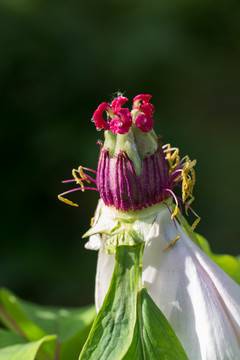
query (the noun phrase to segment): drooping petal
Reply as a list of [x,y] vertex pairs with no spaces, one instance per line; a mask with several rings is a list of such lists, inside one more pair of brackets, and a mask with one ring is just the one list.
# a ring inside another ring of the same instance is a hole
[[102,305],[104,299],[109,288],[110,283],[114,268],[115,264],[115,255],[111,254],[107,254],[104,248],[104,246],[102,246],[99,251],[98,256],[97,270],[96,274],[95,291],[95,303],[97,311],[97,313],[100,309]]
[[85,244],[85,248],[89,250],[100,250],[101,246],[102,246],[102,242],[101,237],[99,234],[94,234],[96,235],[93,235],[89,237],[89,241]]
[[[190,360],[238,360],[240,352],[240,287],[221,269],[196,245],[191,240],[178,224],[176,228],[171,218],[168,209],[163,205],[146,239],[146,244],[143,257],[143,282],[150,295],[169,321],[182,344]],[[97,310],[99,310],[109,287],[114,266],[114,255],[105,254],[103,245],[99,252],[95,293]],[[167,246],[180,234],[180,239],[166,250]]]
[[[98,250],[100,249],[102,245],[102,241],[101,236],[99,233],[95,233],[89,237],[89,241],[85,244],[85,248],[91,250]],[[98,203],[97,208],[96,208],[92,224],[92,227],[94,227],[98,222],[101,215],[102,201],[103,200],[99,200]]]
[[[169,321],[180,340],[190,360],[234,360],[239,358],[240,354],[240,287],[204,253],[191,240],[177,224],[178,232],[175,227],[167,209],[160,212],[148,236],[143,259],[143,281],[153,299]],[[180,238],[172,247],[166,249],[170,242],[180,234]]]
[[[92,237],[92,235],[104,233],[108,233],[117,225],[117,221],[114,217],[111,208],[104,206],[103,201],[104,200],[100,199],[94,215],[94,221],[91,228],[83,235],[83,238],[90,237],[88,243],[84,246],[91,250],[91,245],[89,245],[90,247],[87,247],[88,245],[91,241]],[[94,242],[95,244],[95,239]]]

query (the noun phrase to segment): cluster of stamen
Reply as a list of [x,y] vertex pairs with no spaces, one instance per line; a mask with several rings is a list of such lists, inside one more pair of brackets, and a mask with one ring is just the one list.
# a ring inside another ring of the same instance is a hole
[[62,183],[70,183],[74,182],[78,185],[80,185],[81,186],[67,191],[58,195],[58,199],[63,202],[69,205],[77,207],[80,206],[63,196],[73,192],[81,190],[83,192],[86,190],[93,190],[98,191],[97,187],[93,187],[85,186],[84,182],[86,182],[90,184],[91,182],[95,184],[97,183],[96,179],[93,178],[89,175],[83,172],[85,170],[96,174],[97,172],[94,170],[80,166],[79,165],[78,169],[73,169],[72,171],[73,179],[67,180],[62,181]]
[[[166,189],[171,192],[175,201],[175,208],[171,216],[173,220],[179,212],[179,208],[182,202],[185,206],[185,212],[187,216],[189,209],[197,218],[192,225],[190,229],[190,233],[195,229],[200,220],[200,218],[190,206],[194,200],[193,190],[196,180],[195,172],[194,167],[196,164],[196,160],[191,161],[189,157],[187,156],[180,160],[179,152],[179,148],[172,148],[170,144],[166,144],[163,148],[165,153],[166,157],[165,157],[168,162],[170,179],[170,184],[172,184],[172,189]],[[174,187],[181,187],[182,193],[181,198],[175,195],[172,191]],[[183,211],[180,208],[181,216]]]
[[[187,155],[182,159],[180,159],[178,148],[173,147],[169,144],[162,146],[159,137],[159,144],[157,149],[154,154],[146,154],[142,162],[142,172],[138,177],[135,171],[133,163],[130,159],[125,151],[121,151],[112,158],[109,155],[109,149],[106,149],[101,145],[98,167],[97,171],[80,166],[76,169],[72,170],[73,179],[64,181],[63,183],[75,182],[79,187],[66,191],[58,196],[59,200],[73,206],[79,205],[65,198],[65,195],[77,191],[94,190],[99,192],[106,206],[115,206],[116,210],[129,211],[133,211],[141,209],[166,200],[170,197],[174,197],[175,207],[173,211],[169,208],[172,220],[175,222],[175,218],[180,212],[180,222],[182,217],[182,205],[185,205],[185,212],[188,216],[189,209],[197,218],[191,227],[190,232],[194,230],[200,220],[200,218],[191,207],[191,205],[194,199],[193,192],[194,185],[196,180],[194,168],[196,160],[191,161]],[[110,103],[101,103],[93,115],[93,120],[98,130],[102,129],[109,130],[116,134],[124,134],[128,132],[131,126],[137,126],[142,132],[147,132],[151,130],[153,126],[153,122],[152,118],[154,110],[153,104],[149,103],[151,95],[143,94],[134,97],[132,111],[122,107],[128,99],[120,95]],[[173,190],[177,187],[181,189],[181,196],[177,196]],[[95,179],[85,171],[97,174]],[[107,115],[107,120],[102,119],[105,111]],[[92,182],[95,186],[93,187],[89,186]]]

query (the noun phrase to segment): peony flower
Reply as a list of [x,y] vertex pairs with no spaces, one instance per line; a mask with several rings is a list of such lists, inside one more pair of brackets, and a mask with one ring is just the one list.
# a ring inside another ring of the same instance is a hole
[[[99,251],[96,279],[95,297],[97,310],[100,309],[109,287],[114,267],[116,246],[135,245],[130,233],[137,233],[140,240],[145,242],[142,264],[142,281],[149,294],[172,326],[190,360],[240,360],[240,287],[190,239],[189,235],[194,229],[200,219],[190,205],[194,199],[192,194],[195,181],[194,167],[197,161],[191,161],[187,155],[181,161],[178,148],[172,148],[170,144],[162,146],[161,140],[152,129],[154,106],[149,103],[151,95],[141,94],[134,98],[132,111],[121,107],[128,99],[120,95],[110,104],[102,103],[94,113],[93,119],[97,128],[106,130],[104,144],[100,143],[100,153],[97,171],[81,167],[77,170],[73,170],[73,179],[64,182],[76,182],[79,186],[62,194],[58,198],[72,205],[78,205],[62,196],[75,191],[89,189],[99,191],[100,198],[91,229],[83,237],[89,237],[86,248]],[[188,234],[181,226],[183,218],[183,206],[197,217]],[[123,232],[130,234],[128,238],[119,236]],[[96,174],[96,179],[89,175],[89,171]],[[107,112],[107,120],[103,119],[103,112]],[[94,187],[85,185],[90,182],[95,183]],[[176,194],[179,188],[181,194]]]
[[[176,221],[176,228],[166,205],[162,204],[155,209],[156,213],[150,215],[156,218],[151,226],[146,226],[146,242],[143,257],[143,282],[152,298],[168,320],[179,339],[190,360],[236,360],[240,358],[240,287],[192,241]],[[86,247],[93,250],[93,240],[98,238],[98,246],[94,248],[99,250],[97,269],[95,297],[97,310],[100,309],[108,289],[115,262],[114,254],[107,254],[104,248],[104,242],[99,235],[92,235]],[[116,217],[114,209],[110,210],[100,203],[102,215],[97,223],[102,229],[108,233],[110,224]],[[94,225],[88,234],[94,233]],[[181,237],[172,245],[172,240],[177,238]]]

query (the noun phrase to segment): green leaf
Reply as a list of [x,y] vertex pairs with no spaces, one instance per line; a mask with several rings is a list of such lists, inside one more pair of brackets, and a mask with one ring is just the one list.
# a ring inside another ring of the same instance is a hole
[[[16,335],[9,332],[8,336],[9,338],[8,345],[4,347],[1,347],[0,352],[0,360],[33,360],[35,359],[40,347],[41,347],[44,342],[47,342],[52,341],[56,339],[56,336],[46,336],[41,339],[37,341],[25,343],[21,343],[20,339],[16,339]],[[16,342],[13,346],[13,341],[17,341],[17,345]]]
[[171,327],[166,319],[142,286],[141,281],[141,267],[142,245],[135,246],[121,246],[117,248],[115,268],[108,293],[94,323],[87,341],[80,355],[79,360],[117,360],[143,360],[148,359],[155,360],[186,360],[187,357],[180,343]]
[[131,346],[123,359],[126,360],[169,360],[169,359],[173,360],[177,359],[182,360],[186,360],[187,357],[179,341],[167,320],[153,301],[144,287],[138,293],[138,315],[133,340]]
[[[195,232],[192,232],[190,236],[192,240],[220,267],[235,281],[240,285],[240,256],[235,257],[230,255],[224,254],[217,254],[213,253],[207,240],[201,235]],[[189,233],[190,227],[186,219],[183,217],[182,227],[187,234]]]
[[208,242],[204,237],[197,233],[195,233],[195,235],[201,247],[206,254],[220,267],[235,281],[240,285],[240,263],[237,257],[236,258],[230,255],[224,254],[214,254],[211,250],[210,246]]
[[109,291],[95,321],[88,340],[83,349],[80,359],[94,360],[111,359],[122,359],[131,344],[136,318],[137,300],[137,296],[139,272],[139,256],[140,246],[134,247],[125,246],[117,248],[116,259],[116,263]]
[[[9,329],[14,332],[31,341],[40,340],[48,334],[35,324],[31,322],[24,312],[17,297],[8,290],[2,289],[0,292],[0,321]],[[55,352],[55,343],[52,342],[48,343],[48,342],[42,346],[41,353],[39,356],[39,359],[53,359]]]
[[3,288],[0,292],[0,320],[6,327],[26,338],[30,340],[38,340],[47,335],[48,334],[55,334],[58,336],[57,341],[57,349],[52,343],[44,345],[45,354],[52,360],[57,352],[59,360],[76,360],[86,340],[96,314],[95,308],[94,306],[90,306],[79,309],[74,309],[40,306],[23,301],[18,298],[9,291]]
[[13,294],[9,290],[2,289],[0,292],[0,318],[3,324],[8,328],[14,332],[19,334],[25,337],[31,341],[38,340],[45,336],[47,334],[43,330],[29,320],[21,307],[19,299]]
[[26,343],[27,341],[27,340],[18,335],[3,329],[0,329],[0,349],[8,346],[17,344]]

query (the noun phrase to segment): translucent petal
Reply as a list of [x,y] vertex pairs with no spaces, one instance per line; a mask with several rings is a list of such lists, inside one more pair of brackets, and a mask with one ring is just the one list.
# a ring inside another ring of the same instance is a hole
[[98,234],[90,236],[89,241],[85,244],[85,248],[91,250],[98,250],[100,249],[102,245],[101,236]]
[[96,208],[94,216],[94,220],[91,228],[84,234],[84,238],[89,236],[90,237],[93,235],[101,233],[109,233],[117,224],[117,222],[115,218],[115,211],[113,210],[109,207],[105,206],[101,198],[98,202],[97,208]]
[[[176,229],[167,209],[160,212],[148,236],[143,259],[143,281],[153,299],[169,321],[179,338],[190,360],[237,360],[240,356],[240,287],[204,253],[189,238],[179,225]],[[180,239],[171,247],[164,251],[168,244],[180,234]]]
[[99,311],[102,305],[104,299],[109,287],[114,267],[115,263],[115,255],[105,253],[104,246],[102,246],[99,251],[98,256],[97,271],[96,275],[95,294],[95,302],[97,311]]
[[[167,208],[162,208],[146,238],[146,244],[143,257],[143,281],[150,295],[169,321],[180,340],[190,360],[235,360],[240,359],[240,287],[196,245],[190,239],[178,224],[176,229]],[[105,254],[102,246],[99,252],[96,281],[96,288],[95,293],[97,310],[99,310],[109,287],[114,265],[114,255]],[[167,249],[165,248],[180,234],[180,239]]]

